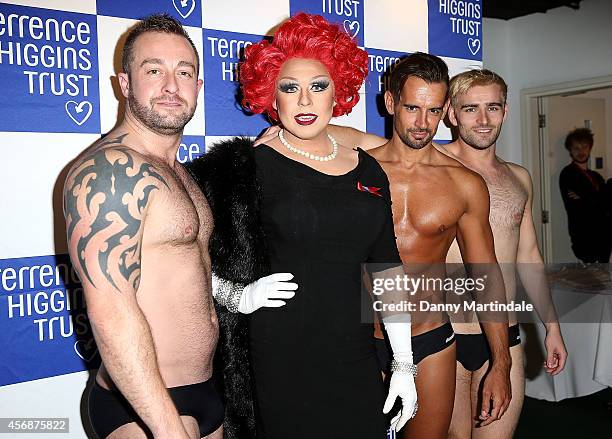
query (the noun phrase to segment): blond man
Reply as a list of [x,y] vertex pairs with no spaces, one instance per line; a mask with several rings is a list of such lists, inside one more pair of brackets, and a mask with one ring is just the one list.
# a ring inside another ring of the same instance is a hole
[[[567,355],[545,277],[542,257],[538,248],[532,214],[532,182],[528,171],[519,165],[502,160],[496,154],[496,142],[508,111],[506,82],[497,74],[488,70],[470,70],[452,78],[449,89],[449,121],[457,127],[458,139],[439,148],[484,178],[490,197],[489,220],[493,234],[496,257],[502,268],[508,302],[516,297],[516,283],[515,268],[526,291],[538,310],[546,329],[545,343],[547,354],[544,368],[551,376],[563,371]],[[453,438],[512,438],[519,418],[523,402],[525,385],[523,353],[517,321],[511,316],[509,324],[509,342],[512,361],[511,373],[512,399],[507,413],[497,422],[482,427],[474,421],[479,405],[479,388],[489,369],[489,349],[478,322],[454,324],[457,344],[457,365],[455,401],[449,436]],[[456,241],[449,250],[447,263],[462,262]]]

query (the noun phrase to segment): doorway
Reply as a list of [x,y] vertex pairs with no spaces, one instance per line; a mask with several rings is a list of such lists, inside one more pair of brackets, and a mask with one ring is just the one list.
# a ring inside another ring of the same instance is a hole
[[521,94],[523,123],[523,161],[532,174],[534,185],[534,220],[539,243],[546,263],[578,262],[572,251],[567,224],[567,217],[559,189],[559,173],[571,161],[564,145],[565,137],[572,129],[586,127],[593,131],[595,140],[589,163],[589,168],[598,172],[606,179],[612,178],[612,76],[602,77],[523,90]]

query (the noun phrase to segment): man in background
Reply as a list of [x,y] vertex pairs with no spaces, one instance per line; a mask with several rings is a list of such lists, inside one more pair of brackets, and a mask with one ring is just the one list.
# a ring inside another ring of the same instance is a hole
[[576,257],[585,263],[608,263],[610,258],[612,239],[611,227],[612,221],[610,197],[607,192],[605,180],[598,172],[588,169],[588,163],[594,140],[593,133],[587,128],[577,128],[569,133],[565,140],[565,146],[572,160],[561,172],[559,179],[560,190],[568,217],[568,225],[573,251]]

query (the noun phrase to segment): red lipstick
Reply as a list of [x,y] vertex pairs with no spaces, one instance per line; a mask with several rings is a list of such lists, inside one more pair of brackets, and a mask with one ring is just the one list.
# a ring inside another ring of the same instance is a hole
[[319,117],[315,114],[309,113],[301,113],[295,116],[294,117],[295,121],[300,125],[304,126],[313,124],[316,120]]

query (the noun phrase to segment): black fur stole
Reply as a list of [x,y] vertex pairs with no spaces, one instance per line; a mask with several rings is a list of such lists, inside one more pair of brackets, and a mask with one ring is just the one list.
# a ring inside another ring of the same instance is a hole
[[[209,250],[213,270],[218,277],[237,283],[248,284],[270,273],[264,236],[259,217],[259,190],[256,179],[253,142],[246,138],[236,138],[217,144],[207,153],[186,166],[202,190],[211,208],[214,220],[214,228],[209,241]],[[223,389],[226,406],[224,426],[224,439],[251,439],[256,437],[252,378],[249,352],[248,323],[246,315],[229,313],[227,309],[216,304],[220,330],[219,343],[215,359],[215,374]]]

